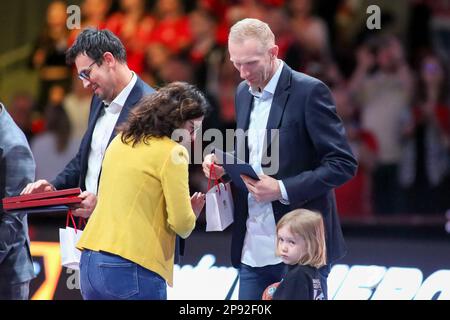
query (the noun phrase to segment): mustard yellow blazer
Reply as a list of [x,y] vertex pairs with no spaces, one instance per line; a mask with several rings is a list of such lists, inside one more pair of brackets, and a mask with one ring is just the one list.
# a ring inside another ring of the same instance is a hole
[[188,182],[188,168],[189,156],[186,148],[166,137],[149,139],[149,144],[140,143],[134,147],[122,143],[120,133],[114,139],[109,146],[104,158],[96,208],[92,214],[77,245],[80,250],[87,249],[112,253],[134,262],[162,276],[171,287],[173,283],[173,270],[176,233],[185,239],[195,227],[196,217],[191,206]]

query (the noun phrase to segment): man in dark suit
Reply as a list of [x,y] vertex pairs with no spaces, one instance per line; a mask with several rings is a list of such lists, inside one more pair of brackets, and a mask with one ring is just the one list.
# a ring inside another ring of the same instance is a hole
[[[26,214],[17,212],[4,213],[1,201],[0,203],[0,300],[24,300],[28,299],[29,293],[29,283],[35,276],[29,246],[28,227]],[[35,163],[26,138],[24,134],[14,122],[4,106],[0,102],[0,199],[17,195],[27,183],[34,181],[35,175]]]
[[[232,233],[231,256],[233,265],[240,270],[239,299],[261,299],[264,288],[282,279],[285,267],[275,254],[276,240],[276,223],[285,213],[298,208],[312,209],[323,214],[326,230],[327,256],[328,265],[320,269],[322,286],[326,294],[326,280],[332,263],[345,255],[346,249],[336,208],[333,189],[351,179],[357,169],[357,163],[346,140],[344,128],[337,114],[329,89],[319,80],[293,70],[277,57],[278,53],[274,35],[267,24],[256,19],[245,19],[236,23],[230,30],[228,45],[230,59],[244,81],[237,88],[235,102],[237,128],[246,131],[246,140],[238,139],[235,151],[245,150],[245,160],[251,164],[259,176],[260,181],[242,175],[246,188],[233,188],[235,215]],[[213,155],[208,155],[203,162],[204,174],[209,177],[211,163],[218,161]],[[214,165],[217,176],[225,174],[223,167]]]
[[79,208],[73,213],[78,216],[89,217],[95,208],[97,192],[102,160],[107,147],[116,134],[114,128],[126,120],[130,111],[144,95],[150,94],[155,91],[145,83],[132,71],[127,67],[125,48],[119,39],[109,30],[102,30],[86,29],[80,33],[72,47],[67,50],[66,57],[69,64],[75,63],[79,77],[85,88],[90,88],[94,95],[92,100],[87,131],[83,138],[77,155],[51,183],[43,179],[27,185],[21,194],[25,194],[76,187],[80,187],[83,191],[81,195],[83,199]]

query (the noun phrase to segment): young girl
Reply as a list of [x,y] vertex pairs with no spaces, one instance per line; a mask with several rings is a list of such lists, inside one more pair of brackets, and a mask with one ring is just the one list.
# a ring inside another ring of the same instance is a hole
[[316,212],[304,209],[298,209],[288,213],[281,218],[277,225],[277,247],[276,252],[288,266],[288,271],[281,282],[270,285],[263,293],[263,300],[323,300],[324,296],[321,285],[318,269],[326,264],[326,256],[324,226],[321,214]]

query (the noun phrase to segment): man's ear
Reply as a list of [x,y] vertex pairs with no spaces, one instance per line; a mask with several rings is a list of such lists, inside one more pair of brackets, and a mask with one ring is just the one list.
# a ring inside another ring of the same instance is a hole
[[116,61],[116,60],[112,53],[110,52],[105,52],[103,55],[104,62],[111,67],[115,65]]
[[276,45],[273,46],[273,47],[269,49],[269,51],[271,58],[276,59],[278,57],[279,47]]

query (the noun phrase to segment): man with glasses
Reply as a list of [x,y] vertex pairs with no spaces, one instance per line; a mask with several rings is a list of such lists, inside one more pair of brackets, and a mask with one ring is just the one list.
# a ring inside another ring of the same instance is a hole
[[82,201],[79,208],[73,213],[78,216],[89,217],[96,205],[96,197],[103,158],[107,147],[116,134],[114,128],[126,120],[130,111],[144,95],[150,94],[155,91],[140,79],[127,65],[125,48],[119,39],[110,30],[102,30],[86,29],[80,33],[73,45],[66,53],[66,59],[69,64],[75,63],[79,77],[85,88],[90,88],[94,94],[91,103],[88,128],[83,138],[77,155],[51,183],[46,180],[39,180],[26,186],[20,194],[25,194],[77,187],[80,187],[83,191],[81,195]]

